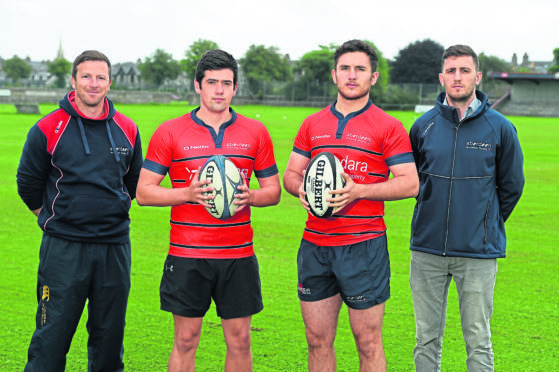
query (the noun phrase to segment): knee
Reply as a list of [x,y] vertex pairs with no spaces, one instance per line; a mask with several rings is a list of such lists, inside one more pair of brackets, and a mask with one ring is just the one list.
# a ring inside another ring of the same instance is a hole
[[376,354],[381,347],[382,349],[382,336],[377,332],[372,333],[362,333],[354,335],[356,346],[359,353],[360,354],[368,356],[372,356]]
[[250,330],[246,331],[240,331],[230,335],[226,339],[227,348],[235,351],[239,353],[243,353],[250,352],[251,344]]
[[464,338],[466,345],[469,350],[490,350],[492,347],[491,338],[488,334],[480,332],[476,333],[468,332],[464,332]]
[[306,336],[307,342],[309,349],[317,349],[325,347],[332,347],[334,343],[335,335],[331,335],[325,332],[321,331],[315,331],[310,329],[306,329]]
[[199,342],[200,337],[200,333],[182,332],[175,335],[175,347],[180,354],[191,352],[189,351],[196,350]]

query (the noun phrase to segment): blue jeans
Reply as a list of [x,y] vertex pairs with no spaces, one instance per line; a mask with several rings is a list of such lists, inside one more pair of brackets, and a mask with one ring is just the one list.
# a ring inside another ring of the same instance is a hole
[[445,326],[448,290],[450,282],[453,278],[457,286],[462,331],[466,346],[468,371],[493,371],[494,361],[491,340],[490,322],[493,309],[493,298],[497,269],[497,259],[479,259],[460,257],[444,257],[415,251],[411,251],[410,284],[413,299],[416,324],[416,337],[417,343],[414,349],[414,358],[416,371],[440,371],[442,344]]

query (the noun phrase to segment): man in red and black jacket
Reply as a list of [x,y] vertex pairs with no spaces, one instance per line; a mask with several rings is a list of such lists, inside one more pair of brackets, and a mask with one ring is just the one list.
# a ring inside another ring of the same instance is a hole
[[89,365],[92,370],[122,371],[124,367],[122,359],[125,318],[130,285],[131,251],[129,232],[130,228],[129,210],[136,193],[137,182],[143,162],[140,135],[137,127],[132,120],[117,112],[112,103],[106,96],[111,84],[111,66],[107,56],[97,51],[85,51],[74,60],[71,80],[73,88],[60,102],[60,108],[41,119],[30,129],[23,150],[17,174],[18,193],[26,205],[38,218],[38,224],[44,232],[40,249],[37,288],[38,305],[35,330],[29,347],[26,371],[59,371],[65,368],[66,356],[85,304],[88,299],[88,345]]

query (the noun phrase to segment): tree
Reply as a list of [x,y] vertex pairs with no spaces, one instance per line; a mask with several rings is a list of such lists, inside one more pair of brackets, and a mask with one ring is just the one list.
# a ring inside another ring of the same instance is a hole
[[292,80],[292,69],[288,57],[280,55],[278,47],[266,47],[263,45],[256,45],[252,44],[249,48],[244,57],[240,61],[241,68],[248,82],[250,92],[254,95],[262,97],[264,93],[262,86],[262,82],[280,81],[284,82]]
[[375,85],[372,87],[370,96],[373,101],[382,101],[384,95],[385,95],[390,77],[389,67],[387,61],[384,57],[381,51],[375,46],[373,42],[367,40],[363,40],[368,44],[376,51],[378,59],[378,63],[376,71],[379,71],[379,76]]
[[180,61],[181,66],[182,68],[190,79],[194,80],[195,76],[196,67],[198,62],[204,53],[211,50],[219,49],[218,44],[209,40],[199,39],[191,44],[189,48],[185,53],[185,58]]
[[553,51],[554,59],[554,64],[548,68],[548,73],[558,73],[559,71],[559,48],[555,48]]
[[422,41],[416,41],[401,49],[392,64],[391,75],[391,82],[396,83],[438,83],[438,75],[441,70],[441,59],[444,52],[444,47],[438,43],[430,39],[426,39]]
[[56,77],[55,86],[59,88],[63,88],[66,86],[66,82],[65,77],[69,74],[71,70],[72,64],[64,58],[58,58],[53,61],[48,63],[47,68],[48,72]]
[[487,56],[483,52],[478,55],[479,63],[479,68],[482,73],[482,77],[488,77],[489,72],[508,72],[512,71],[512,65],[508,62],[498,57],[494,56]]
[[31,66],[22,59],[15,54],[11,59],[7,59],[3,61],[2,65],[2,69],[3,69],[7,77],[11,78],[14,84],[16,86],[20,78],[28,78],[31,74],[32,70]]
[[179,62],[173,59],[171,54],[166,52],[162,49],[157,49],[151,57],[146,57],[145,62],[140,63],[138,67],[142,74],[142,78],[147,81],[155,84],[158,89],[167,79],[176,79],[180,71],[180,66]]
[[297,84],[295,84],[295,99],[307,99],[313,95],[325,96],[333,94],[334,90],[331,73],[333,66],[333,56],[337,45],[331,44],[328,46],[320,45],[318,50],[311,51],[304,54],[296,64],[294,70],[300,77]]
[[494,72],[509,72],[513,70],[512,64],[498,57],[494,56],[487,56],[483,52],[478,55],[479,63],[479,69],[482,73],[482,80],[480,88],[481,90],[486,91],[492,90],[494,87],[504,84],[500,81],[498,81],[489,78],[489,73]]
[[296,72],[301,74],[301,81],[312,83],[332,83],[332,79],[331,72],[333,68],[333,58],[335,50],[338,46],[331,44],[328,46],[319,45],[320,49],[308,52],[302,56],[302,58],[296,63],[295,70]]

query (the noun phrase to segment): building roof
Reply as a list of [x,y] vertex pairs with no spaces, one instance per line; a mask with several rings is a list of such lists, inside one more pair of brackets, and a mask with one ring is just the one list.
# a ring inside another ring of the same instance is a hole
[[542,81],[559,81],[559,73],[531,73],[509,72],[492,72],[488,74],[490,78],[500,80],[506,81],[507,83],[511,84],[515,81],[523,80],[532,82],[538,84]]
[[138,76],[142,75],[141,74],[136,64],[132,62],[126,62],[122,63],[118,63],[112,66],[112,75],[116,76],[120,74],[124,75],[128,75],[132,74]]

